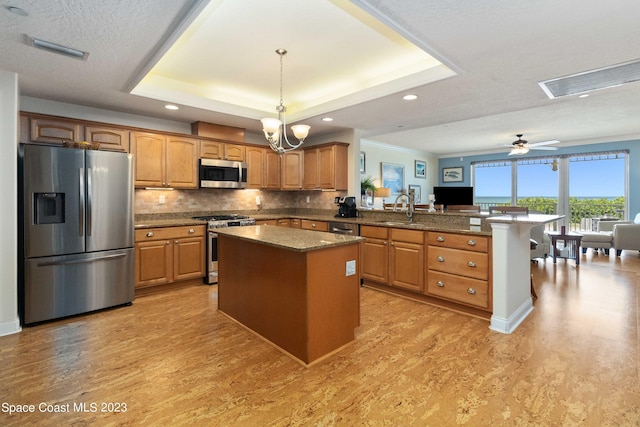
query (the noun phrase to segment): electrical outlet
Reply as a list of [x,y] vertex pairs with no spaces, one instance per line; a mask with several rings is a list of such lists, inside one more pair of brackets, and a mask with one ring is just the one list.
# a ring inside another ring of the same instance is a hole
[[481,225],[481,219],[479,218],[470,218],[470,225]]
[[355,260],[351,260],[346,262],[346,276],[356,275],[356,262]]
[[307,195],[306,198],[306,203],[310,203],[310,196]]
[[260,196],[256,196],[255,201],[256,205],[259,206],[261,205],[261,200]]
[[159,198],[159,204],[165,204],[166,200],[165,195],[160,195]]

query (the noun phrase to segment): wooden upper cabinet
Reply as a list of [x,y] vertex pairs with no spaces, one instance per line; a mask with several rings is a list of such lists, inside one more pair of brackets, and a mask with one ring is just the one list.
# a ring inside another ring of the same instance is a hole
[[200,141],[200,158],[217,159],[221,159],[233,161],[245,161],[245,145],[233,144],[215,141]]
[[198,140],[191,138],[172,136],[168,136],[166,142],[167,146],[166,151],[166,181],[168,187],[177,188],[198,188]]
[[303,187],[306,189],[315,189],[320,188],[319,181],[319,173],[318,169],[319,165],[319,161],[318,160],[319,154],[317,149],[306,149],[304,159],[304,170]]
[[135,156],[135,187],[166,187],[166,145],[165,136],[151,133],[135,132],[131,132],[131,151]]
[[91,142],[100,142],[100,150],[130,152],[129,130],[119,128],[102,126],[86,125],[84,129],[85,140]]
[[245,155],[246,149],[244,145],[224,143],[224,157],[226,160],[237,161],[245,161],[246,156]]
[[257,147],[247,147],[246,150],[247,176],[247,188],[252,189],[263,189],[263,155],[264,149]]
[[60,144],[64,141],[71,141],[78,142],[82,140],[82,125],[76,121],[52,118],[38,117],[30,117],[29,122],[29,141],[23,142],[36,142]]
[[305,149],[304,172],[304,189],[323,189],[348,190],[348,144],[342,143],[330,143]]
[[268,189],[281,189],[281,160],[280,155],[269,148],[265,148],[263,154],[263,188]]
[[281,158],[281,171],[282,175],[281,182],[281,188],[285,190],[296,189],[302,189],[304,152],[299,150],[288,152],[283,154]]
[[166,136],[159,134],[139,132],[131,132],[131,151],[135,156],[135,187],[142,187],[198,188],[198,140],[188,137]]
[[281,174],[280,173],[280,156],[269,148],[265,148],[250,146],[246,148],[247,175],[247,188],[258,189],[280,189]]

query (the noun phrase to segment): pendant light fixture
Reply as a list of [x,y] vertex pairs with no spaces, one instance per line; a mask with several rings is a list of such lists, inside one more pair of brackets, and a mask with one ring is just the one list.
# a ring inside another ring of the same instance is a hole
[[288,52],[284,49],[278,49],[275,51],[280,57],[280,102],[276,109],[279,118],[265,118],[261,119],[265,136],[272,150],[282,154],[300,147],[309,133],[310,126],[306,125],[295,125],[290,127],[298,141],[294,144],[290,143],[286,134],[286,108],[283,103],[283,57]]

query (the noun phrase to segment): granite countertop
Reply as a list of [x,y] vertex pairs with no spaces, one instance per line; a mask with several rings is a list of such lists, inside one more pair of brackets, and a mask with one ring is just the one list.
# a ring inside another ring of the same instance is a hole
[[525,215],[521,214],[501,214],[503,215],[492,216],[486,219],[487,222],[492,223],[526,224],[535,225],[544,224],[560,220],[566,216],[562,215],[531,214]]
[[[314,212],[302,213],[291,213],[281,212],[275,213],[241,212],[258,220],[272,220],[292,218],[328,222],[332,221],[363,225],[399,228],[427,231],[452,232],[462,234],[480,235],[491,236],[491,231],[487,214],[473,214],[465,213],[461,214],[441,213],[417,213],[414,217],[414,222],[409,223],[404,212],[376,211],[363,211],[359,217],[346,218],[336,217],[331,213]],[[208,213],[185,213],[172,214],[168,216],[159,215],[160,219],[156,219],[154,215],[146,214],[136,219],[135,225],[136,229],[192,225],[205,225],[205,221],[192,219],[191,216],[204,215]],[[469,225],[469,217],[481,217],[484,224],[481,230],[470,230]],[[499,220],[495,222],[513,222]],[[506,215],[507,219],[513,215]],[[490,217],[494,219],[501,217]]]
[[219,235],[227,235],[240,239],[299,252],[305,252],[339,246],[359,243],[365,239],[361,237],[336,234],[332,233],[265,225],[260,225],[256,226],[247,226],[215,229]]
[[172,219],[150,220],[139,221],[141,222],[136,221],[134,228],[139,229],[158,228],[180,226],[207,225],[207,221],[200,220],[196,220],[191,218],[176,218]]

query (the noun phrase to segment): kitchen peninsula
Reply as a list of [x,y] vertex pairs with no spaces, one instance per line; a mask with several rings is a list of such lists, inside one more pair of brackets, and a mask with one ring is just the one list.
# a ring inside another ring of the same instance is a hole
[[265,339],[307,366],[333,353],[354,340],[354,330],[359,324],[359,314],[360,244],[363,239],[359,237],[265,225],[220,229],[218,242],[219,260],[218,310]]

